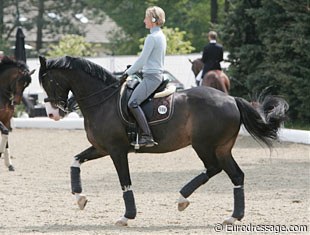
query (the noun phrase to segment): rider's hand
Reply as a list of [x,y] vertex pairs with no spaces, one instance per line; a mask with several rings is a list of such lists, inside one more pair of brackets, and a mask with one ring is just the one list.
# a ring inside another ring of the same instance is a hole
[[128,76],[129,75],[125,72],[121,75],[120,80],[120,82],[121,84],[125,82]]

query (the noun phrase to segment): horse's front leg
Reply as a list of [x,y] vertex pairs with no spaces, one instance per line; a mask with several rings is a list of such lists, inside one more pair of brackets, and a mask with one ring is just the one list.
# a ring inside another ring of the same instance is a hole
[[0,153],[4,153],[7,145],[9,132],[8,128],[0,121],[0,127],[1,135],[2,139],[1,137],[0,148]]
[[77,203],[80,209],[83,210],[85,207],[88,201],[85,195],[82,194],[82,186],[80,174],[80,167],[82,163],[99,158],[106,156],[107,154],[100,152],[92,146],[90,147],[74,157],[73,164],[72,162],[70,174],[71,174],[71,190],[73,195],[75,195]]
[[15,171],[15,169],[12,163],[10,152],[9,147],[9,143],[7,142],[5,150],[3,154],[4,154],[4,162],[5,166],[10,170],[8,171]]
[[0,147],[0,158],[3,152],[4,156],[4,163],[7,168],[8,166],[9,171],[15,171],[15,170],[12,164],[11,159],[8,142],[9,131],[7,127],[1,122],[0,123],[1,138]]
[[123,190],[123,197],[125,205],[125,214],[122,216],[116,221],[116,225],[123,226],[127,226],[128,224],[128,219],[134,219],[136,216],[136,208],[134,196],[133,192],[130,187],[131,187],[131,180],[129,170],[128,159],[128,155],[127,151],[122,151],[120,150],[112,154],[111,152],[111,157],[117,171],[122,190]]

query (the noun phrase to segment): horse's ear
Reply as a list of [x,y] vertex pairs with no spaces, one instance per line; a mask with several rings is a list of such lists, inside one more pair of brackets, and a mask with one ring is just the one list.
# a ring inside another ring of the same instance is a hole
[[188,59],[191,64],[193,64],[193,62],[190,58]]
[[39,56],[40,63],[42,68],[46,68],[46,58],[42,56]]

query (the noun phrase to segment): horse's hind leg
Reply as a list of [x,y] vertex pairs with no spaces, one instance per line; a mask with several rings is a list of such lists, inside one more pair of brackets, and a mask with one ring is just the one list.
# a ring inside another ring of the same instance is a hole
[[83,210],[85,207],[88,201],[85,195],[81,194],[82,192],[82,186],[80,174],[80,167],[82,163],[88,161],[96,159],[105,156],[104,154],[100,154],[92,145],[91,147],[85,150],[79,154],[75,156],[72,164],[70,169],[71,181],[71,191],[73,195],[75,195],[77,203],[80,209]]
[[234,185],[234,209],[232,215],[228,218],[224,220],[224,224],[232,224],[237,220],[241,220],[244,216],[245,205],[244,190],[244,174],[238,165],[233,158],[230,152],[229,155],[225,155],[219,156],[219,163],[223,169],[227,174],[231,180]]
[[219,167],[215,153],[213,148],[211,147],[206,150],[201,149],[197,147],[193,146],[197,153],[199,157],[203,162],[205,167],[205,171],[204,171],[189,182],[179,191],[181,195],[178,201],[178,211],[182,211],[187,208],[190,202],[187,198],[198,188],[202,185],[206,183],[210,178],[221,172],[221,168]]

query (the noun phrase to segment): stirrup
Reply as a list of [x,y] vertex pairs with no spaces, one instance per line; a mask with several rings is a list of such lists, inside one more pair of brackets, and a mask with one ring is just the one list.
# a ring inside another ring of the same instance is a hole
[[139,143],[140,139],[139,140],[139,136],[137,133],[136,141],[131,142],[131,145],[134,146],[134,147],[136,150],[141,148],[139,147],[153,147],[154,145],[158,145],[158,143],[153,140],[153,138],[150,139],[149,142],[143,143]]

